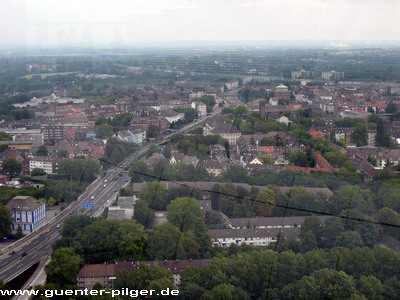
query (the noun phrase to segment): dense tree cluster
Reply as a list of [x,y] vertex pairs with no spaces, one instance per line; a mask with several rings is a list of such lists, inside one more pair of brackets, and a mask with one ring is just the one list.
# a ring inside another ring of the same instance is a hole
[[58,174],[63,175],[67,177],[70,176],[72,181],[80,181],[89,183],[96,179],[99,172],[100,166],[98,162],[93,160],[77,159],[66,159],[61,161],[59,165]]
[[400,255],[392,250],[379,247],[373,248],[356,248],[352,249],[340,248],[334,248],[330,250],[315,250],[302,254],[296,254],[291,251],[286,251],[278,253],[270,250],[252,251],[225,258],[216,258],[209,266],[202,268],[189,267],[181,274],[180,296],[184,299],[306,299],[380,299],[384,297],[388,299],[395,299],[400,291],[400,284],[398,270],[400,266]]

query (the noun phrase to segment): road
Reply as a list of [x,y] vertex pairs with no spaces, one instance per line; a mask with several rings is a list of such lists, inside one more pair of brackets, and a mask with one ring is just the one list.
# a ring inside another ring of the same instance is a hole
[[[168,140],[171,135],[170,134],[148,144],[135,153],[131,155],[118,165],[107,170],[103,178],[99,178],[89,186],[83,194],[47,225],[35,232],[24,238],[23,243],[14,247],[8,249],[7,252],[16,251],[11,255],[4,253],[0,258],[0,280],[7,282],[11,280],[45,257],[52,254],[52,246],[56,240],[60,238],[60,231],[64,222],[69,216],[79,214],[85,214],[91,216],[99,216],[103,211],[105,206],[110,206],[112,202],[116,199],[121,188],[126,186],[131,181],[127,170],[130,164],[136,159],[144,154],[152,145],[161,144]],[[202,124],[204,121],[221,113],[221,108],[216,106],[214,112],[210,115],[206,116],[194,123],[189,124],[180,130],[180,132],[186,132]],[[236,101],[232,96],[237,90],[226,93],[226,101],[231,104]],[[82,203],[91,203],[95,204],[95,208],[82,208]],[[49,229],[51,230],[45,233]]]

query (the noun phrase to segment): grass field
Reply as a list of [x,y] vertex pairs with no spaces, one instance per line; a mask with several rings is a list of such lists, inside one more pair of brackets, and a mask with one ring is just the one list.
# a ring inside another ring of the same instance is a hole
[[62,75],[66,75],[75,74],[78,72],[61,72],[57,73],[49,73],[33,74],[29,74],[22,77],[23,78],[27,79],[31,79],[33,76],[37,75],[41,77],[41,79],[43,79],[50,76]]

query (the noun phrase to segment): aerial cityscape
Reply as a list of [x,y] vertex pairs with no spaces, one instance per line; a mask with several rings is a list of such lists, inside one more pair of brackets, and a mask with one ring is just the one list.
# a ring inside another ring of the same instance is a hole
[[[352,1],[337,0],[344,21],[334,33],[330,22],[319,25],[316,39],[311,39],[308,20],[297,28],[282,27],[282,37],[260,30],[262,12],[255,12],[254,21],[248,13],[265,5],[259,1],[233,1],[225,13],[221,11],[221,23],[242,11],[245,17],[232,26],[221,25],[214,19],[202,27],[194,20],[192,29],[178,26],[177,15],[185,25],[196,9],[202,17],[228,2],[171,1],[171,7],[158,1],[152,13],[150,4],[137,5],[138,21],[123,22],[129,13],[109,11],[113,34],[103,28],[109,23],[95,23],[88,11],[94,7],[82,5],[82,11],[72,14],[78,3],[72,0],[64,15],[47,0],[40,0],[37,7],[23,1],[0,5],[13,11],[25,10],[25,16],[4,16],[16,29],[0,31],[0,134],[0,299],[212,299],[400,299],[400,48],[395,29],[384,30],[398,22],[377,25],[369,39],[365,20],[356,23],[347,38],[338,38],[346,26],[347,8],[359,5],[364,8],[364,16],[388,17],[400,7],[385,0],[382,6],[372,1],[365,7]],[[305,17],[308,9],[314,11],[319,0],[306,0],[304,6],[284,0]],[[105,3],[98,8],[99,16],[106,16],[111,7]],[[276,4],[271,4],[271,14],[282,11]],[[305,33],[301,39],[294,36],[302,27]],[[282,22],[275,15],[266,24]],[[151,20],[159,18],[159,24],[144,20],[148,13]],[[132,25],[132,40],[124,30]],[[115,1],[123,7],[128,8],[126,1]],[[46,3],[49,14],[42,15]],[[92,24],[91,32],[85,30],[87,24]],[[85,11],[89,18],[80,22]],[[58,33],[58,45],[53,38]]]

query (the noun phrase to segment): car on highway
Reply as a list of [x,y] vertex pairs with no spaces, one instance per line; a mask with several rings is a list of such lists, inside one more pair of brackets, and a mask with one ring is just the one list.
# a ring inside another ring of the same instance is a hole
[[61,226],[61,224],[57,224],[56,228],[60,228]]
[[49,228],[45,230],[44,233],[50,233],[51,231],[51,229]]
[[103,187],[105,188],[107,185],[108,184],[104,184]]
[[91,196],[92,201],[95,197],[93,196]]
[[105,182],[106,183],[107,183],[107,179],[103,181]]
[[11,251],[7,254],[10,255],[16,254],[15,253],[15,251]]
[[117,192],[119,190],[115,189],[114,188],[114,192]]

